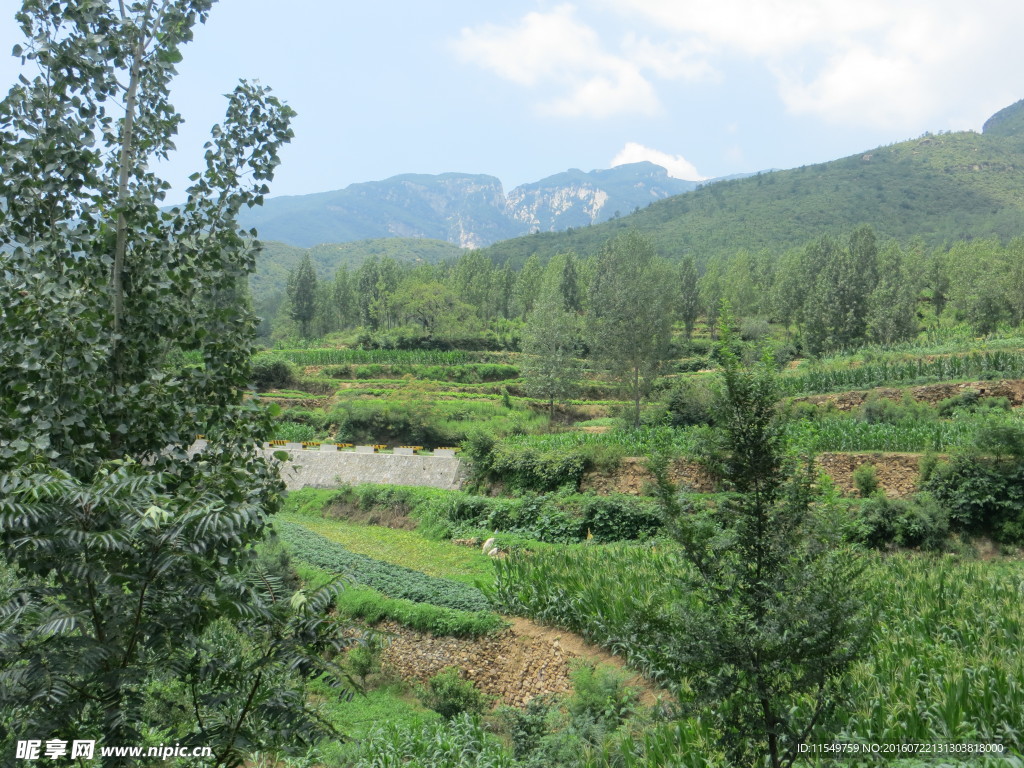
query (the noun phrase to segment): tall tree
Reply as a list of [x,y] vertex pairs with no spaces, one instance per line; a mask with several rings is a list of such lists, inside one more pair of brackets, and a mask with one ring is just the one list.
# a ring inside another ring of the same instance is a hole
[[[253,448],[267,427],[266,416],[242,396],[249,384],[254,318],[239,299],[238,284],[254,268],[254,241],[235,224],[240,207],[261,203],[294,114],[264,88],[242,82],[228,97],[227,118],[213,130],[202,171],[193,176],[185,204],[165,211],[160,205],[169,186],[147,169],[170,152],[180,117],[168,103],[169,83],[195,24],[205,21],[212,2],[202,0],[44,3],[26,0],[17,19],[28,41],[16,50],[30,66],[0,105],[0,289],[4,296],[0,340],[0,549],[20,581],[0,611],[0,740],[18,734],[97,736],[107,744],[143,744],[144,729],[215,748],[215,765],[239,765],[244,750],[313,739],[317,730],[289,670],[329,669],[316,644],[337,643],[321,615],[329,596],[291,600],[273,577],[255,578],[254,549],[279,503],[282,488],[276,472]],[[206,452],[188,452],[198,430],[211,438]],[[241,656],[225,645],[224,626],[232,626],[233,644],[253,649]],[[181,352],[194,352],[201,366],[176,365]]]
[[651,241],[638,233],[631,231],[616,237],[607,243],[597,263],[590,291],[587,321],[587,340],[591,356],[610,373],[625,384],[633,404],[632,422],[639,427],[641,400],[648,394],[668,352],[672,322],[673,283],[671,269],[657,254]]
[[679,318],[683,323],[687,340],[692,337],[696,321],[700,313],[700,297],[698,287],[698,273],[695,261],[692,255],[686,253],[679,263],[677,278],[677,294],[676,311]]
[[836,701],[840,678],[860,651],[870,625],[860,585],[861,563],[853,553],[831,541],[814,519],[813,464],[799,468],[788,456],[784,428],[777,409],[780,392],[770,356],[750,368],[742,366],[742,350],[725,314],[720,330],[719,358],[723,369],[716,421],[721,469],[728,492],[711,512],[701,503],[679,495],[667,476],[667,456],[651,461],[671,534],[681,545],[678,574],[686,600],[678,606],[682,631],[671,639],[693,689],[696,704],[718,727],[734,765],[792,766],[800,754],[799,750]]
[[581,323],[578,315],[567,308],[560,285],[556,282],[544,290],[528,320],[521,345],[525,356],[521,365],[528,395],[548,401],[549,415],[553,420],[555,402],[575,396],[582,374],[579,356]]
[[316,271],[307,252],[297,268],[289,273],[287,285],[288,296],[290,303],[292,319],[299,323],[300,333],[303,338],[309,338],[313,319],[317,311],[317,295],[318,283]]

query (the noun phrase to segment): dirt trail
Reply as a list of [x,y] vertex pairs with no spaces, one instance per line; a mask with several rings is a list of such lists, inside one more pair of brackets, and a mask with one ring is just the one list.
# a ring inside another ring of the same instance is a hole
[[[595,664],[607,664],[626,669],[623,660],[589,643],[575,634],[559,629],[543,626],[526,619],[513,617],[509,628],[495,635],[476,639],[440,637],[414,631],[392,622],[382,622],[377,628],[391,635],[391,641],[383,655],[383,662],[397,671],[403,678],[424,681],[447,667],[457,667],[485,693],[497,697],[500,702],[514,706],[522,706],[535,696],[548,693],[563,694],[571,690],[569,674],[574,659],[584,659]],[[640,675],[627,670],[631,675],[627,685],[639,689],[642,703],[650,706],[666,694]]]

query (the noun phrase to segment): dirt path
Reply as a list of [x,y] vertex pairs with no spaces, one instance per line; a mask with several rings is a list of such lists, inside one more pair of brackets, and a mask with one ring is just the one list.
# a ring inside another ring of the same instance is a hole
[[[391,634],[391,641],[383,655],[383,661],[406,679],[425,680],[447,667],[457,667],[484,692],[511,706],[522,706],[535,696],[548,693],[563,694],[571,690],[569,674],[573,660],[583,659],[596,664],[609,664],[625,670],[623,660],[588,643],[574,633],[540,625],[529,620],[513,617],[509,628],[496,635],[477,639],[438,637],[413,631],[392,622],[383,622],[378,629]],[[631,675],[627,684],[639,689],[643,704],[652,705],[666,694],[640,675],[627,670]]]

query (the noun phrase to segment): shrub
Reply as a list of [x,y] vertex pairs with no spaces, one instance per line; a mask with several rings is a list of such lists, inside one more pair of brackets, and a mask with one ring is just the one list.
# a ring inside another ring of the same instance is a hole
[[1000,542],[1017,544],[1024,543],[1024,462],[1004,462],[989,458],[959,456],[949,463],[938,466],[925,486],[949,513],[951,528],[972,534],[987,535]]
[[286,388],[292,385],[295,379],[295,370],[293,364],[284,358],[273,354],[261,354],[255,356],[252,362],[252,383],[257,391]]
[[863,523],[863,543],[878,549],[894,546],[936,551],[942,549],[950,533],[949,516],[932,495],[923,493],[909,500],[899,499],[888,499],[878,496],[868,499],[861,508]]
[[870,463],[863,463],[854,470],[852,477],[854,484],[862,498],[867,498],[875,494],[879,489],[879,484],[875,465]]
[[350,672],[360,679],[361,687],[366,688],[367,678],[380,670],[380,659],[383,648],[383,642],[379,635],[371,633],[350,649],[346,657],[346,663]]
[[568,702],[568,709],[575,719],[586,718],[613,728],[620,724],[635,710],[638,699],[637,691],[626,686],[627,676],[621,671],[609,666],[596,667],[584,662],[577,663],[569,674],[573,685],[573,693]]
[[475,686],[473,682],[462,677],[460,671],[454,667],[448,667],[428,680],[425,686],[419,688],[418,695],[424,706],[437,712],[448,720],[463,714],[481,714],[489,705],[489,698]]
[[709,386],[704,381],[689,377],[678,380],[669,391],[666,400],[666,406],[669,424],[674,427],[682,427],[714,423],[714,412],[713,408],[714,396]]

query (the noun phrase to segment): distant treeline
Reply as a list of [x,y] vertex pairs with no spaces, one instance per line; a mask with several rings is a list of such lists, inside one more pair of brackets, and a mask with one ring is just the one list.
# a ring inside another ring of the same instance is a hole
[[[927,249],[919,243],[880,243],[872,228],[864,226],[843,237],[826,236],[781,253],[743,251],[703,263],[687,255],[657,271],[670,284],[668,310],[689,337],[700,318],[713,328],[721,302],[725,299],[750,336],[766,335],[769,323],[780,327],[808,353],[818,354],[868,343],[889,344],[914,337],[924,323],[952,315],[982,333],[1024,321],[1024,237],[1003,244],[994,239],[959,242],[949,248]],[[455,261],[439,264],[402,264],[390,258],[371,257],[356,269],[339,268],[330,280],[319,278],[308,256],[289,274],[287,289],[258,308],[265,317],[262,334],[276,341],[324,336],[359,329],[361,346],[393,348],[515,348],[542,294],[558,293],[565,311],[583,317],[593,313],[595,277],[612,238],[600,253],[581,257],[571,252],[556,255],[545,264],[534,254],[518,270],[496,265],[481,252],[467,252]]]

